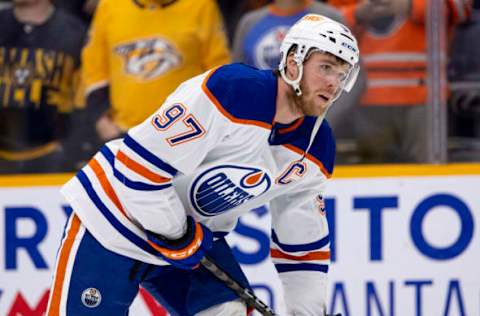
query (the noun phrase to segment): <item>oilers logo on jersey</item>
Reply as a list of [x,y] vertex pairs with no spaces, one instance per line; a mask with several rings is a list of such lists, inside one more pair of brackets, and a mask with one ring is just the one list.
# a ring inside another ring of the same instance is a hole
[[271,178],[266,171],[258,168],[230,165],[222,165],[208,169],[195,178],[190,189],[190,201],[195,210],[204,216],[214,216],[224,212],[266,192],[271,187]]
[[148,39],[143,39],[120,45],[114,48],[115,52],[123,58],[124,63],[124,71],[128,74],[132,75],[141,80],[151,80],[156,78],[170,70],[180,65],[182,61],[182,57],[180,54],[170,42],[162,38],[152,38]]

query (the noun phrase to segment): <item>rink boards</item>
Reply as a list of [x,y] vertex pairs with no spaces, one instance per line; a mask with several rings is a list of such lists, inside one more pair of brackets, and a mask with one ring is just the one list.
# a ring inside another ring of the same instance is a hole
[[[480,315],[480,238],[478,232],[480,213],[480,164],[457,164],[444,166],[417,165],[352,167],[337,167],[327,191],[326,198],[332,244],[332,262],[330,273],[330,296],[327,303],[329,309],[347,316],[378,315],[420,315],[435,316]],[[71,175],[59,175],[0,177],[0,315],[42,315],[45,309],[53,264],[65,221],[71,210],[57,190]],[[275,307],[281,315],[285,313],[280,286],[268,257],[269,249],[269,215],[267,209],[261,208],[244,216],[228,239],[259,297]],[[145,293],[141,292],[132,308],[131,315],[165,315],[164,311]]]

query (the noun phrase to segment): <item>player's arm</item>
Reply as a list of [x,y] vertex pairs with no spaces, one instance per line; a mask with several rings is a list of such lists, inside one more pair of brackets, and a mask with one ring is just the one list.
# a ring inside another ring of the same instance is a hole
[[224,118],[218,114],[201,88],[201,78],[197,77],[181,85],[156,112],[141,124],[131,129],[123,140],[114,158],[115,174],[114,188],[129,217],[145,231],[151,244],[167,261],[188,267],[194,266],[202,256],[198,252],[207,246],[212,237],[207,229],[186,216],[185,210],[172,184],[172,179],[179,173],[188,174],[195,170],[209,152],[218,142],[226,127]]
[[198,27],[201,44],[201,61],[202,69],[207,70],[220,65],[226,64],[230,62],[230,54],[223,21],[219,10],[215,1],[211,0],[205,0],[200,13],[198,21],[199,25]]
[[323,180],[319,179],[302,184],[302,189],[274,199],[270,204],[272,217],[271,256],[273,262],[278,272],[284,288],[286,302],[289,314],[296,315],[324,315],[326,302],[327,284],[327,275],[330,259],[330,244],[328,227],[322,199]]

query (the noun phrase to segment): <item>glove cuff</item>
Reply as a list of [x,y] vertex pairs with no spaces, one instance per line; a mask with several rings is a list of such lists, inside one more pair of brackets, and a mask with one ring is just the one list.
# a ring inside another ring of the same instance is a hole
[[195,234],[195,230],[197,229],[196,224],[194,220],[191,216],[187,216],[186,223],[187,225],[186,230],[183,236],[177,239],[170,239],[164,236],[147,230],[147,235],[149,240],[154,241],[158,245],[174,250],[178,250],[182,249],[186,247],[191,243],[194,238]]
[[187,220],[187,229],[185,234],[180,239],[169,239],[161,235],[146,230],[149,245],[150,244],[154,249],[160,252],[161,255],[172,260],[182,260],[188,258],[200,248],[204,237],[203,230],[199,223],[195,223],[192,217],[188,215]]

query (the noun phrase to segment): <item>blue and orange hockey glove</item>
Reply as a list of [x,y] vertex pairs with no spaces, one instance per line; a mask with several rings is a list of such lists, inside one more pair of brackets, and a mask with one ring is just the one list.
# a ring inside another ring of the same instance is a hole
[[205,252],[211,248],[213,243],[213,233],[205,226],[196,222],[191,216],[187,216],[187,229],[185,234],[181,238],[172,240],[158,234],[148,231],[146,231],[148,242],[153,248],[157,250],[162,258],[166,261],[179,268],[190,270],[194,269],[198,266],[201,259],[205,256]]

